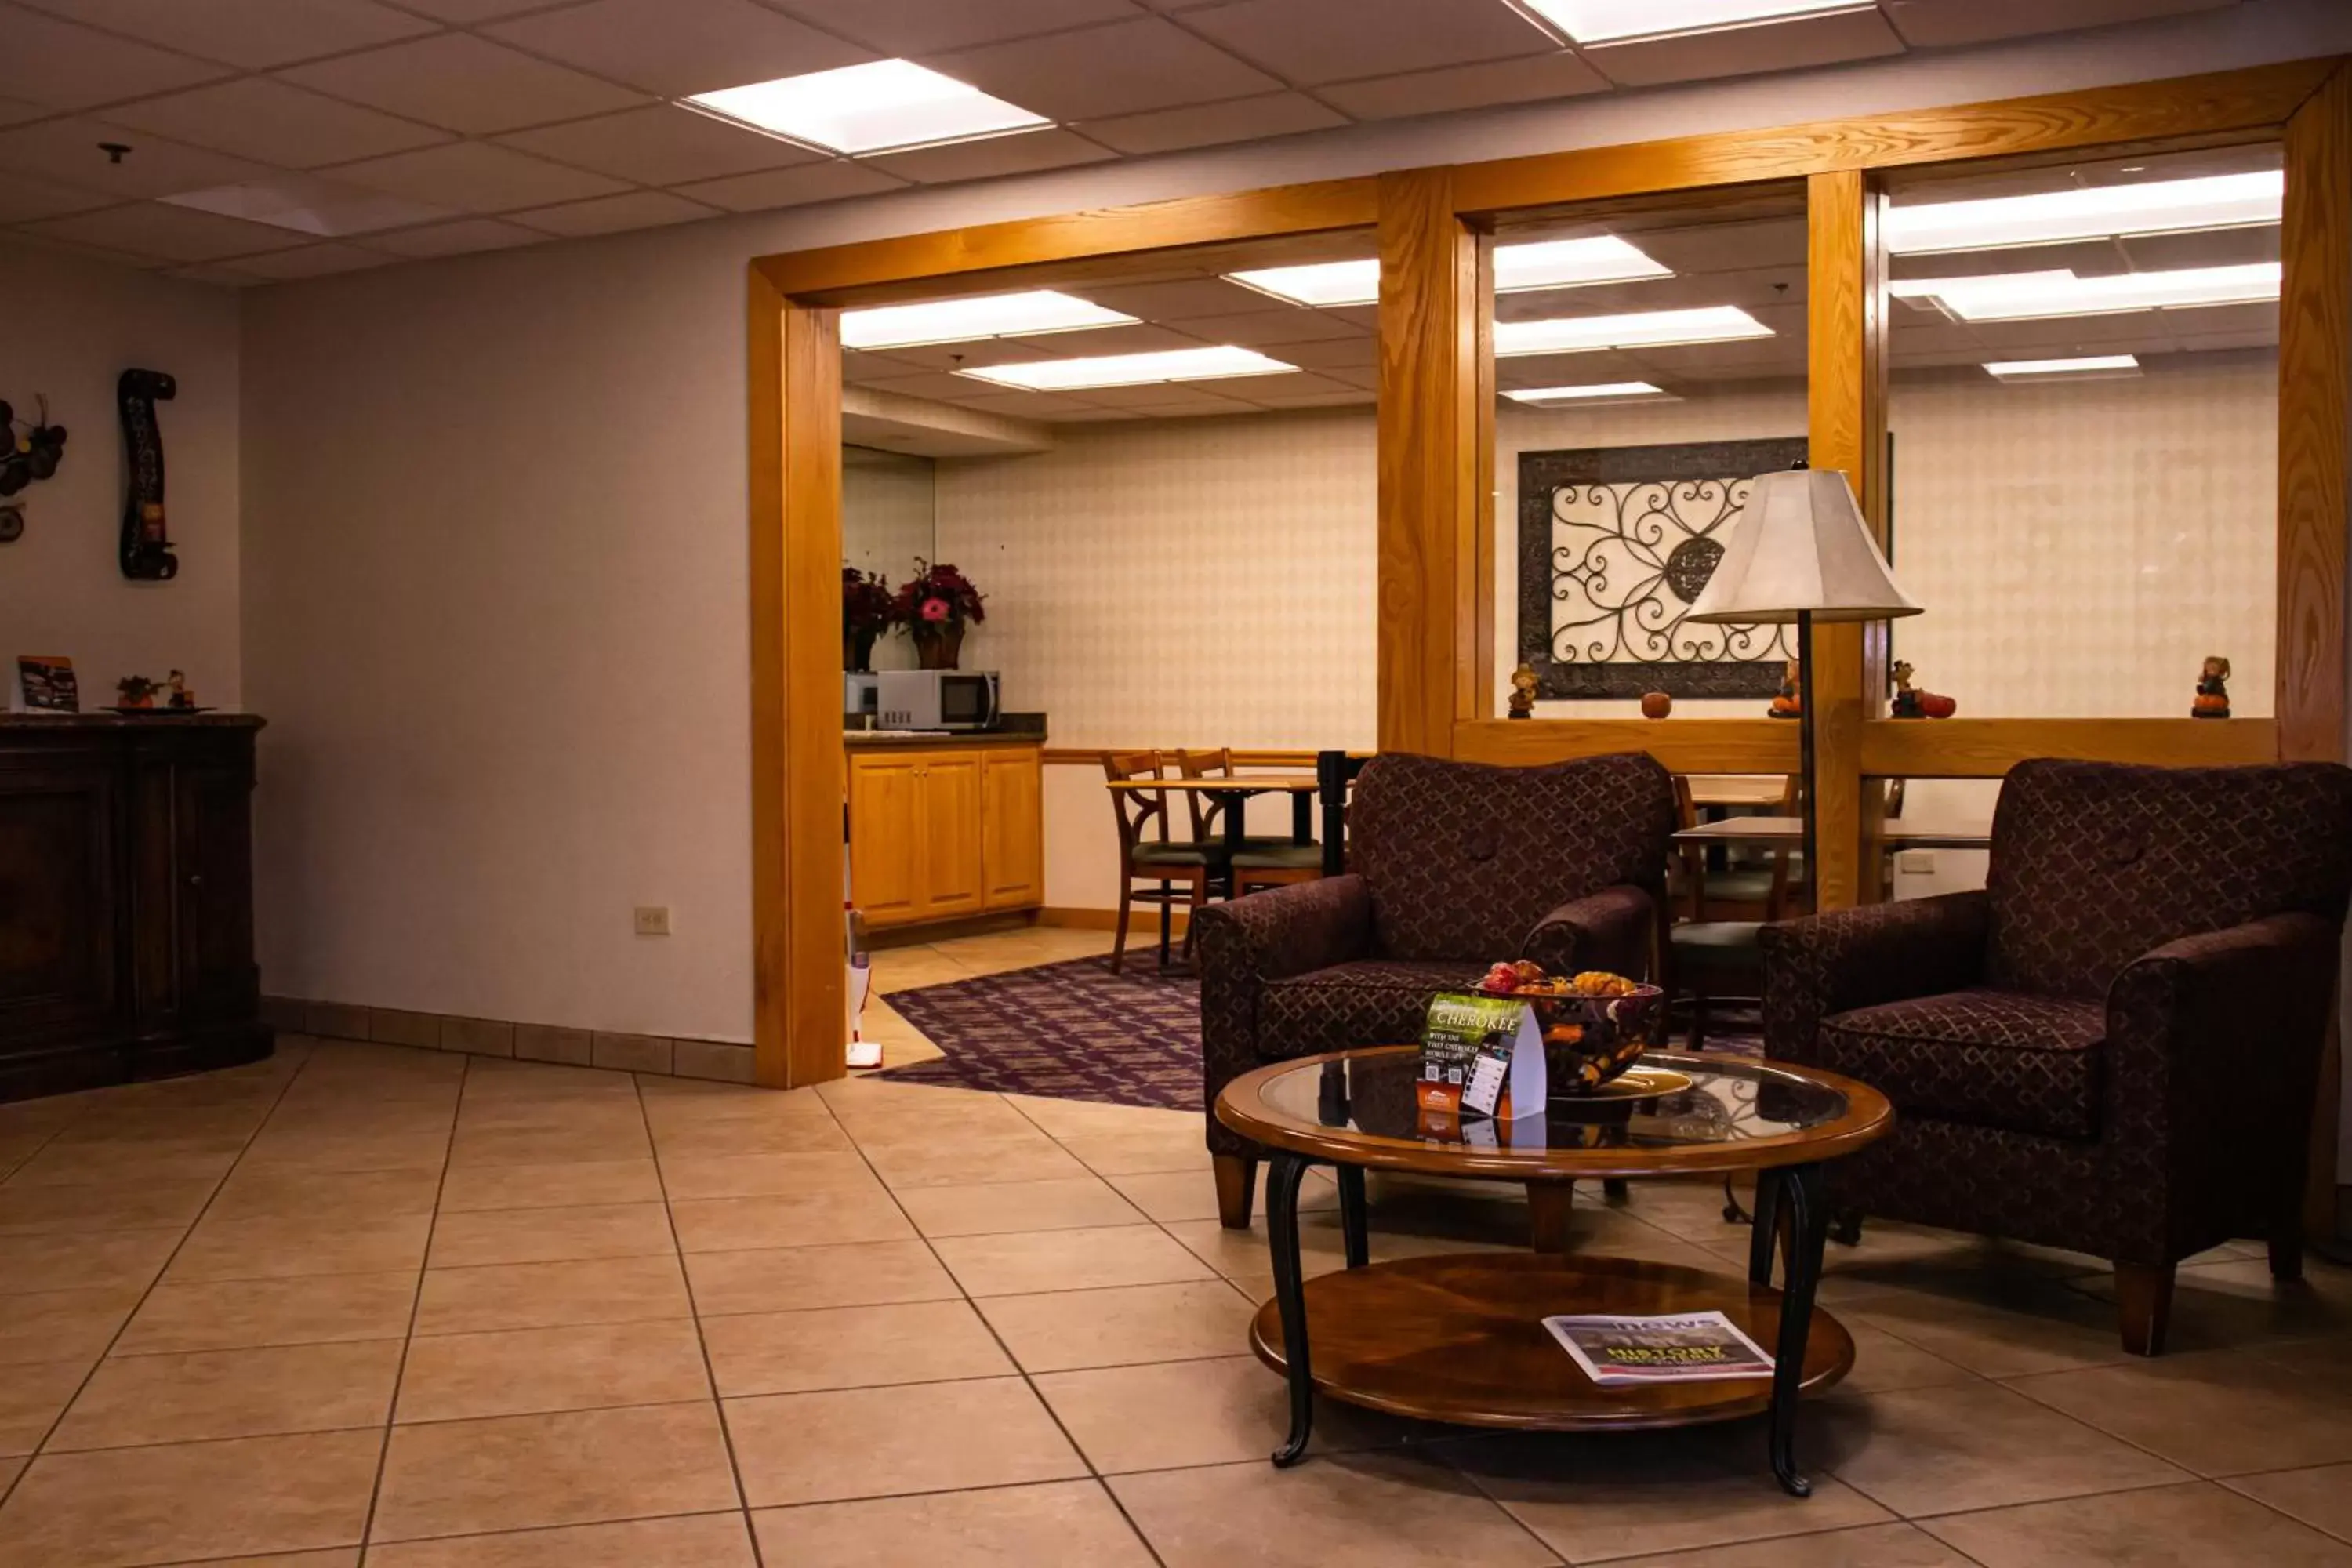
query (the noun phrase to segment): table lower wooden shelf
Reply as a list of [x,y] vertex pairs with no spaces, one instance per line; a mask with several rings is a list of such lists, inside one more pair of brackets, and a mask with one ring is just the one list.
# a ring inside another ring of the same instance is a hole
[[[1583,1313],[1674,1314],[1720,1310],[1768,1352],[1779,1342],[1780,1291],[1735,1277],[1634,1259],[1572,1255],[1485,1253],[1423,1256],[1320,1275],[1305,1282],[1312,1378],[1318,1393],[1398,1415],[1471,1426],[1545,1430],[1643,1429],[1721,1421],[1766,1412],[1771,1399],[1770,1379],[1732,1379],[1661,1385],[1601,1387],[1591,1381],[1542,1325],[1546,1316]],[[1853,1364],[1853,1341],[1832,1314],[1816,1309],[1811,1320],[1801,1390],[1812,1394],[1838,1382]],[[1286,1373],[1278,1307],[1269,1299],[1253,1321],[1251,1346],[1266,1365]]]

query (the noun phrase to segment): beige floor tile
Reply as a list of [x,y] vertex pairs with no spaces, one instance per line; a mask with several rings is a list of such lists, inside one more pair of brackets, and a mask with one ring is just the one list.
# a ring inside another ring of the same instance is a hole
[[1896,1523],[1855,1528],[1811,1535],[1782,1537],[1684,1552],[1624,1559],[1612,1563],[1611,1568],[1977,1568],[1966,1557],[1912,1525]]
[[2113,1310],[2062,1286],[2041,1281],[2021,1281],[2002,1291],[2000,1304],[1906,1289],[1875,1289],[1853,1299],[1829,1303],[1843,1321],[1879,1329],[1980,1376],[2008,1378],[2126,1361]]
[[1794,1535],[1890,1521],[1887,1511],[1828,1476],[1814,1476],[1811,1498],[1794,1499],[1781,1489],[1769,1468],[1763,1434],[1753,1421],[1730,1426],[1662,1432],[1553,1436],[1515,1434],[1445,1444],[1444,1456],[1553,1550],[1571,1563],[1689,1550],[1773,1536]]
[[1116,1477],[1108,1483],[1167,1568],[1235,1568],[1241,1564],[1306,1568],[1345,1563],[1351,1568],[1417,1568],[1450,1563],[1465,1568],[1509,1568],[1557,1563],[1556,1556],[1461,1477],[1436,1462],[1401,1455],[1340,1455],[1318,1458],[1287,1471],[1276,1471],[1262,1456],[1239,1464]]
[[1082,1176],[1038,1181],[900,1189],[899,1201],[919,1229],[929,1237],[948,1237],[1141,1224],[1146,1216],[1098,1176]]
[[[1097,1472],[1104,1475],[1265,1458],[1285,1438],[1289,1424],[1286,1385],[1282,1378],[1248,1354],[1219,1358],[1046,1373],[1034,1377],[1034,1386]],[[1329,1454],[1402,1442],[1409,1434],[1436,1431],[1326,1399],[1318,1403],[1314,1452]]]
[[1180,1281],[1210,1278],[1214,1272],[1157,1226],[1133,1226],[944,1238],[935,1243],[939,1255],[968,1293],[977,1297]]
[[397,1541],[726,1510],[740,1504],[715,1405],[699,1403],[534,1415],[394,1427],[387,1453],[371,1539]]
[[732,1512],[573,1526],[445,1540],[375,1545],[367,1553],[371,1568],[754,1568],[755,1560],[743,1515]]
[[2341,1539],[2352,1541],[2352,1463],[2231,1478],[2224,1484],[2270,1507]]
[[[1108,1177],[1109,1184],[1154,1222],[1217,1220],[1220,1215],[1214,1179],[1206,1170],[1187,1170],[1178,1172],[1124,1174]],[[1339,1200],[1336,1184],[1319,1171],[1312,1172],[1300,1192],[1300,1211],[1336,1209]],[[1265,1171],[1262,1164],[1257,1174],[1252,1215],[1262,1213]]]
[[1034,1394],[1019,1377],[761,1396],[727,1401],[727,1417],[748,1503],[755,1508],[1079,1478],[1087,1469]]
[[665,1159],[849,1152],[855,1147],[847,1134],[829,1118],[797,1112],[787,1115],[765,1115],[655,1121],[654,1135],[656,1152]]
[[116,1568],[320,1550],[355,1543],[361,1539],[383,1442],[380,1431],[351,1431],[44,1456],[30,1466],[0,1511],[0,1563],[10,1568]]
[[1062,1146],[1097,1173],[1105,1176],[1208,1170],[1211,1164],[1202,1125],[1147,1133],[1091,1134],[1061,1139]]
[[178,1565],[178,1568],[359,1568],[362,1554],[359,1547],[316,1552],[243,1556],[231,1559],[210,1559],[199,1563]]
[[281,1132],[274,1126],[264,1129],[244,1153],[241,1163],[248,1166],[279,1166],[308,1171],[352,1172],[437,1168],[446,1158],[449,1139],[446,1131],[355,1131],[332,1128]]
[[677,1257],[665,1253],[636,1257],[427,1269],[423,1276],[415,1332],[423,1335],[689,1318],[693,1310]]
[[486,1265],[666,1255],[675,1250],[667,1216],[658,1203],[475,1212],[440,1216],[435,1226],[429,1262],[435,1269]]
[[[2174,1352],[2248,1347],[2286,1337],[2317,1337],[2352,1343],[2352,1271],[2313,1259],[2302,1282],[2274,1282],[2264,1259],[2234,1258],[2178,1269],[2168,1346]],[[2113,1302],[2113,1276],[2104,1274],[2073,1282],[2074,1288],[2102,1302]]]
[[902,1100],[886,1100],[877,1104],[843,1106],[833,1111],[838,1123],[863,1149],[895,1148],[948,1143],[1033,1142],[1045,1136],[1035,1123],[999,1095],[951,1090],[952,1098],[939,1098],[911,1105]]
[[29,1462],[29,1457],[0,1457],[0,1499],[4,1499],[17,1477]]
[[445,1215],[498,1209],[520,1209],[658,1202],[663,1196],[659,1171],[650,1158],[604,1162],[590,1161],[540,1164],[453,1165],[441,1191],[440,1212]]
[[1014,1094],[1007,1094],[1004,1101],[1048,1134],[1058,1139],[1094,1135],[1151,1134],[1187,1130],[1199,1131],[1202,1124],[1198,1108],[1178,1110]]
[[855,1152],[830,1151],[812,1153],[735,1155],[704,1159],[678,1156],[665,1159],[660,1165],[661,1183],[671,1201],[797,1195],[836,1191],[871,1192],[879,1185],[864,1158]]
[[83,1384],[91,1366],[87,1361],[58,1362],[12,1366],[0,1378],[0,1456],[31,1455]]
[[410,1344],[394,1419],[404,1424],[625,1405],[682,1403],[709,1397],[711,1384],[692,1321],[675,1320],[424,1336]]
[[684,1260],[697,1307],[702,1315],[868,1305],[953,1299],[961,1292],[925,1243],[915,1240],[688,1254]]
[[1840,1317],[1855,1346],[1855,1364],[1838,1386],[1848,1392],[1865,1393],[1975,1382],[1976,1375],[1874,1325]]
[[937,1301],[715,1317],[703,1321],[702,1331],[719,1393],[727,1397],[990,1377],[1016,1370],[971,1306],[961,1300]]
[[2352,1461],[2352,1368],[2294,1363],[2227,1351],[2173,1354],[2129,1364],[2015,1380],[2009,1385],[2025,1395],[2204,1476],[2233,1475]]
[[401,1338],[407,1332],[419,1278],[414,1268],[378,1273],[212,1282],[163,1281],[148,1295],[115,1348],[118,1354],[155,1354]]
[[869,1183],[866,1187],[751,1198],[720,1198],[673,1202],[672,1208],[680,1250],[690,1253],[898,1240],[917,1234],[899,1207],[878,1184]]
[[216,1185],[209,1180],[44,1185],[0,1184],[0,1235],[76,1234],[131,1229],[184,1227],[193,1225]]
[[1246,1350],[1248,1326],[1257,1308],[1252,1300],[1224,1280],[1196,1281],[985,1298],[978,1308],[1025,1372],[1037,1373],[1232,1356]]
[[153,1280],[184,1233],[175,1228],[68,1236],[0,1237],[0,1297],[64,1291],[139,1291]]
[[0,1311],[0,1368],[45,1362],[78,1361],[86,1366],[94,1363],[129,1315],[139,1296],[134,1289],[65,1290],[9,1297]]
[[991,1134],[892,1143],[861,1141],[859,1146],[883,1181],[895,1189],[1086,1178],[1088,1169],[1051,1139],[1033,1131],[1012,1135]]
[[218,1138],[227,1140],[248,1138],[261,1124],[270,1109],[268,1102],[241,1098],[219,1102],[119,1101],[110,1105],[98,1105],[56,1133],[57,1146],[113,1141],[142,1142],[156,1139]]
[[215,1182],[235,1163],[247,1145],[242,1138],[172,1138],[77,1143],[52,1142],[15,1170],[8,1179],[13,1185]]
[[626,1137],[645,1131],[645,1115],[633,1092],[624,1089],[609,1093],[550,1095],[524,1094],[469,1097],[462,1102],[457,1122],[457,1141],[499,1132],[543,1132]]
[[388,1272],[414,1269],[422,1264],[432,1221],[427,1215],[371,1215],[341,1212],[235,1220],[204,1219],[190,1234],[166,1275],[176,1282]]
[[2000,1507],[2187,1479],[2176,1468],[1997,1384],[1980,1383],[1832,1397],[1808,1407],[1811,1418],[1801,1428],[1800,1468],[1827,1471],[1906,1519],[1972,1509]]
[[2221,1563],[2262,1563],[2267,1568],[2352,1568],[2352,1547],[2216,1485],[2201,1484],[2118,1493],[1926,1521],[1921,1527],[1988,1568],[2041,1568],[2048,1564],[2105,1563],[2196,1568]]
[[58,1451],[380,1426],[387,1418],[404,1346],[396,1340],[152,1355],[113,1356],[102,1362],[47,1445]]
[[892,1564],[923,1564],[927,1568],[1014,1568],[1052,1563],[1057,1568],[1156,1568],[1153,1559],[1099,1483],[1067,1481],[989,1489],[817,1504],[757,1512],[752,1518],[766,1561],[802,1568],[886,1568]]
[[206,1218],[226,1220],[352,1213],[378,1216],[431,1214],[442,1182],[438,1164],[423,1168],[347,1172],[315,1171],[271,1165],[241,1166],[231,1173],[206,1211]]
[[602,1163],[651,1159],[653,1143],[640,1118],[625,1127],[521,1128],[471,1131],[461,1124],[451,1145],[451,1168],[572,1163]]
[[[1247,1230],[1229,1230],[1213,1219],[1167,1222],[1161,1228],[1221,1275],[1243,1283],[1246,1293],[1260,1298],[1271,1293],[1272,1269],[1268,1239],[1262,1211]],[[1301,1215],[1300,1244],[1302,1268],[1309,1277],[1345,1266],[1343,1239],[1335,1208],[1329,1212]]]

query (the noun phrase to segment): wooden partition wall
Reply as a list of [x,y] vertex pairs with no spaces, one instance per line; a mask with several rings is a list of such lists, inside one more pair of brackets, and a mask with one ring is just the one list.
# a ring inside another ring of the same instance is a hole
[[1822,900],[1832,908],[1864,897],[1880,778],[1998,777],[2024,757],[2059,755],[2179,765],[2345,756],[2345,551],[2352,417],[2352,68],[2332,58],[2021,100],[1496,161],[1023,221],[758,258],[751,268],[750,366],[757,1041],[761,1082],[798,1086],[842,1073],[842,749],[836,726],[840,366],[835,317],[839,307],[1073,278],[1101,283],[1180,249],[1376,227],[1380,259],[1378,742],[1381,747],[1516,764],[1639,748],[1682,773],[1793,772],[1790,728],[1764,720],[1503,721],[1493,713],[1496,542],[1490,279],[1481,246],[1498,215],[1519,209],[1801,178],[1807,184],[1810,460],[1848,473],[1874,523],[1884,530],[1885,386],[1879,231],[1885,171],[2017,155],[2282,140],[2287,170],[2281,311],[2276,718],[2236,721],[1961,719],[1914,724],[1880,719],[1884,641],[1864,627],[1825,627],[1816,639]]

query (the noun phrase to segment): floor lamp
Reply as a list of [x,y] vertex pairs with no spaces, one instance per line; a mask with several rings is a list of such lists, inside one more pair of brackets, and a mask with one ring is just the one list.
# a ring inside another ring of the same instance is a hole
[[1922,613],[1894,581],[1843,473],[1823,469],[1790,469],[1759,474],[1728,528],[1724,554],[1685,620],[1704,624],[1797,624],[1798,633],[1802,840],[1805,870],[1818,910],[1821,862],[1818,857],[1812,627],[1817,624],[1884,620]]

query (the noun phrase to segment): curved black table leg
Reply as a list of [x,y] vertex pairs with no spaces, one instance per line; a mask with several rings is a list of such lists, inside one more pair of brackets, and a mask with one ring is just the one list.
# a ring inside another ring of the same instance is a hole
[[1780,1233],[1779,1184],[1780,1171],[1769,1168],[1758,1171],[1751,1230],[1749,1259],[1749,1278],[1752,1285],[1768,1285],[1771,1282],[1774,1254]]
[[1352,1269],[1365,1267],[1369,1261],[1369,1235],[1364,1170],[1359,1166],[1340,1165],[1335,1168],[1340,1205],[1347,1268]]
[[1800,1393],[1816,1290],[1822,1270],[1828,1217],[1822,1167],[1816,1164],[1782,1169],[1773,1184],[1775,1207],[1785,1205],[1788,1221],[1783,1261],[1784,1279],[1770,1411],[1770,1459],[1777,1480],[1791,1496],[1809,1497],[1812,1486],[1796,1468],[1794,1440]]
[[1292,1422],[1286,1440],[1270,1456],[1275,1466],[1286,1468],[1304,1455],[1312,1428],[1313,1388],[1297,1225],[1297,1194],[1308,1163],[1297,1155],[1276,1150],[1270,1156],[1265,1195],[1266,1215],[1278,1314],[1282,1328]]

